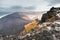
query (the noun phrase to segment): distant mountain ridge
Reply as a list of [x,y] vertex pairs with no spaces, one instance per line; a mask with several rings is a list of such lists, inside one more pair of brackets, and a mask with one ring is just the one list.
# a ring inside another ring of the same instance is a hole
[[22,17],[26,15],[20,15],[22,14],[18,12],[14,12],[16,13],[11,14],[0,19],[0,34],[15,34],[20,31],[24,29],[24,25],[32,21],[28,20],[30,21],[27,20],[24,20]]

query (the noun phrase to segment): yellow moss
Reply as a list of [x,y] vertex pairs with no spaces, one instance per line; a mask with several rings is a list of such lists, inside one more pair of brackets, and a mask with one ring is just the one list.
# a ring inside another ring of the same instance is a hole
[[25,28],[26,32],[29,32],[36,27],[37,27],[38,23],[38,22],[35,21],[35,22],[30,23],[26,25],[25,24]]

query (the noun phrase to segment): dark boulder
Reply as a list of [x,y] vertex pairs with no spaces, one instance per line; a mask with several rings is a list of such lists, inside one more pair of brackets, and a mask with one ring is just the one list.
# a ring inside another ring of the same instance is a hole
[[54,21],[58,19],[58,16],[56,16],[58,13],[60,9],[60,8],[56,8],[52,7],[47,13],[43,14],[41,19],[41,23],[46,22],[46,20],[51,19],[53,16],[55,20],[52,21]]

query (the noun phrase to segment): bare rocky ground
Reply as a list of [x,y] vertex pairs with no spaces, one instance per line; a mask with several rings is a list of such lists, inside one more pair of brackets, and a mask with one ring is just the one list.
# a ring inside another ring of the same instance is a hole
[[34,31],[25,35],[26,36],[21,36],[21,39],[19,40],[60,40],[60,30],[58,30],[60,27],[59,26],[60,24],[54,23],[50,24],[48,24],[48,27],[51,27],[50,31],[49,29],[44,29],[44,28],[37,31]]

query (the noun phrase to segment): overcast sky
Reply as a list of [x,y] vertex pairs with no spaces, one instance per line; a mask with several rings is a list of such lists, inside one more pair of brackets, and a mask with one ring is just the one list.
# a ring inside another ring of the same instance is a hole
[[60,0],[0,0],[0,7],[10,7],[14,6],[27,7],[31,7],[29,6],[34,7],[34,10],[40,11],[38,10],[43,11],[47,10],[53,6],[58,7],[60,7]]

